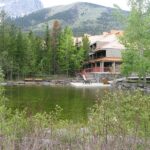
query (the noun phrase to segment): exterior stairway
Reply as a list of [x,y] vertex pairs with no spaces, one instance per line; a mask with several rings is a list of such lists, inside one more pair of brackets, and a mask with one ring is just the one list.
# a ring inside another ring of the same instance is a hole
[[[85,80],[84,77],[86,78],[87,81],[89,81],[90,83],[96,83],[97,81],[95,77],[94,74],[91,73],[88,73],[84,71],[84,72],[82,72],[80,73],[80,76],[82,78],[82,80],[84,83]],[[83,76],[85,76],[83,77]]]
[[88,80],[92,83],[96,83],[97,81],[94,75],[95,74],[90,73],[86,73],[86,76],[87,80]]

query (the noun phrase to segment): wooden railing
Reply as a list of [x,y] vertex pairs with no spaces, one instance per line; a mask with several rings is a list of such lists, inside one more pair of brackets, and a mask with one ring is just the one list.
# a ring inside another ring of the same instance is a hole
[[87,68],[83,70],[86,72],[113,72],[113,71],[112,67],[94,67],[92,68]]

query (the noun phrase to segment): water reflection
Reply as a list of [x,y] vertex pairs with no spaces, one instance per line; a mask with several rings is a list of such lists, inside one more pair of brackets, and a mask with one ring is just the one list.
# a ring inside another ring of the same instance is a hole
[[34,114],[37,112],[45,112],[43,111],[49,112],[54,109],[56,105],[58,105],[63,108],[63,110],[62,117],[66,119],[71,119],[75,121],[84,120],[86,120],[87,116],[87,110],[88,108],[93,106],[97,99],[102,97],[104,94],[104,90],[106,90],[107,89],[97,88],[91,88],[93,89],[87,88],[81,88],[65,87],[58,87],[38,86],[29,87],[21,86],[17,86],[13,87],[6,87],[6,95],[9,99],[9,100],[6,105],[14,109],[17,108],[21,110],[25,108],[27,109],[29,115],[30,114]]

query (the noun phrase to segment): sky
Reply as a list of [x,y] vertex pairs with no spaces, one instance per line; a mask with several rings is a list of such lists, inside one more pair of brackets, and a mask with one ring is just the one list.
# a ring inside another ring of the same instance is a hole
[[41,0],[44,5],[44,7],[50,7],[60,5],[64,5],[73,3],[78,2],[88,2],[102,5],[104,6],[113,7],[113,4],[117,4],[120,8],[125,10],[129,10],[129,6],[128,8],[127,3],[128,0],[80,0],[82,1],[78,0]]

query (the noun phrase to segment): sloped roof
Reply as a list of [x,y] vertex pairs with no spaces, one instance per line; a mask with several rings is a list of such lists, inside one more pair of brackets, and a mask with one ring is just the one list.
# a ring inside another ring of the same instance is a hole
[[101,46],[100,49],[125,49],[124,45],[123,45],[119,42],[117,41],[119,40],[115,40],[115,41],[108,42],[108,43]]
[[[92,45],[96,43],[98,44],[98,45],[96,50],[105,49],[125,49],[124,45],[122,45],[119,41],[119,40],[118,36],[122,36],[123,35],[123,31],[117,30],[112,30],[109,32],[105,32],[101,35],[95,35],[93,36],[87,35],[89,39],[90,43],[90,45]],[[77,42],[82,42],[82,37],[77,37],[79,38],[74,38],[74,42],[79,41]]]
[[114,34],[110,34],[106,35],[102,35],[104,36],[99,40],[100,42],[98,45],[97,50],[102,49],[125,49],[124,45],[122,45],[119,41],[118,36]]

